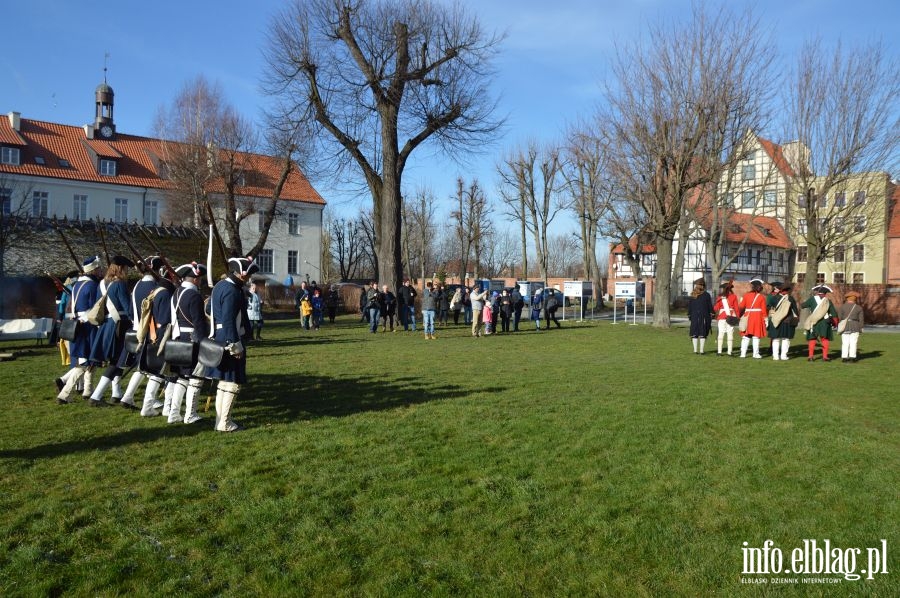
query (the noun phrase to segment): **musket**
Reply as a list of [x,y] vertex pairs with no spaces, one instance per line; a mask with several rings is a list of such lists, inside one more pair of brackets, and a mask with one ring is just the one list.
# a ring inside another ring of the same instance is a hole
[[105,256],[107,267],[111,266],[111,261],[106,242],[104,229],[106,225],[102,225],[99,216],[96,222],[96,227],[98,231],[101,241]]
[[144,237],[148,242],[162,261],[167,271],[171,276],[173,281],[180,281],[181,277],[177,273],[171,265],[157,244],[153,240],[146,231],[143,226],[138,226],[138,228]]
[[123,232],[122,232],[121,227],[117,227],[117,232],[119,236],[132,253],[135,259],[135,263],[143,266],[142,270],[149,273],[158,284],[161,278],[158,272],[153,269],[141,255]]
[[78,258],[65,235],[59,226],[55,218],[52,222],[53,226],[60,236],[63,242],[75,263],[78,270],[80,274],[84,273],[82,262]]

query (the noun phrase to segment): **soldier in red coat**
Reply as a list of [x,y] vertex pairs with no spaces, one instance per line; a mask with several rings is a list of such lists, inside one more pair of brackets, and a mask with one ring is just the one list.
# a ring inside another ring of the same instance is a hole
[[760,348],[760,339],[766,337],[766,318],[767,314],[766,299],[762,292],[764,282],[760,279],[756,278],[751,280],[751,290],[742,297],[739,307],[742,318],[746,317],[746,328],[740,331],[742,335],[741,344],[741,358],[745,358],[752,339],[753,353],[753,358],[761,359]]

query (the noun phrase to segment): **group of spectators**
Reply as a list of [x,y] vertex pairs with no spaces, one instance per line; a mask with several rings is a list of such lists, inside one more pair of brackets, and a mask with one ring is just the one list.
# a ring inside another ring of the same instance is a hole
[[[538,289],[528,302],[515,287],[492,292],[479,284],[469,287],[458,285],[447,286],[433,280],[427,282],[421,294],[420,305],[421,320],[426,339],[435,339],[435,326],[448,326],[452,317],[453,325],[459,325],[461,315],[465,326],[471,326],[472,337],[501,333],[518,332],[523,313],[534,323],[534,329],[540,331],[542,319],[545,323],[544,329],[549,329],[552,321],[559,329],[561,325],[556,315],[558,308],[563,305],[562,294],[554,289]],[[362,322],[366,322],[371,333],[392,331],[416,331],[416,299],[420,294],[406,278],[395,295],[386,284],[379,288],[376,281],[372,281],[369,286],[361,292],[359,304]],[[527,303],[529,310],[524,311]]]
[[326,291],[319,287],[315,281],[311,281],[309,284],[303,281],[295,295],[295,309],[300,311],[302,329],[318,331],[327,314],[330,323],[334,323],[336,317],[339,300],[339,294],[336,287],[332,284]]

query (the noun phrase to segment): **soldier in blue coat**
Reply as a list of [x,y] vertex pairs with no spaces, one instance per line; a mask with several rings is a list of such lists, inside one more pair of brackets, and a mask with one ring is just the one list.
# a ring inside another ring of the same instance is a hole
[[196,397],[202,386],[204,368],[197,369],[197,346],[202,339],[208,336],[209,327],[204,307],[204,300],[199,290],[199,286],[206,271],[205,265],[194,262],[176,268],[176,272],[183,281],[171,299],[173,328],[172,339],[191,342],[195,345],[191,365],[181,366],[171,366],[172,373],[178,376],[172,393],[167,423],[176,423],[182,420],[180,411],[182,399],[186,399],[186,408],[183,420],[185,424],[195,423],[203,419],[196,412]]
[[[167,368],[160,352],[161,345],[167,329],[171,323],[171,298],[176,288],[174,281],[165,277],[168,273],[161,270],[162,277],[158,282],[157,286],[148,298],[150,298],[149,307],[150,311],[147,334],[144,340],[139,357],[139,367],[149,378],[145,391],[144,399],[140,416],[149,417],[160,415],[159,407],[163,407],[164,415],[168,416],[168,407],[155,401],[159,390],[166,381]],[[166,403],[170,404],[175,384],[166,385]]]
[[130,300],[127,285],[128,268],[134,267],[134,263],[126,257],[117,255],[112,258],[104,280],[100,283],[99,294],[107,294],[107,318],[98,328],[91,347],[90,361],[94,366],[108,365],[91,396],[90,406],[104,406],[108,404],[103,401],[103,394],[108,386],[113,385],[112,393],[114,401],[121,398],[122,394],[119,383],[123,370],[118,364],[124,351],[124,335],[132,326],[132,317],[129,307]]
[[240,429],[239,425],[230,418],[232,406],[240,390],[240,385],[246,382],[246,356],[243,339],[250,334],[246,298],[243,287],[259,268],[251,257],[229,259],[228,264],[229,272],[226,278],[218,282],[213,288],[208,307],[211,321],[211,338],[219,344],[225,347],[225,353],[219,366],[207,369],[207,377],[218,380],[216,399],[216,421],[215,430],[223,432],[230,432]]
[[[130,332],[137,332],[140,324],[142,304],[145,298],[149,296],[157,286],[158,271],[163,267],[162,259],[158,256],[150,256],[139,262],[136,267],[143,273],[142,278],[135,284],[132,290],[130,305],[133,325]],[[138,368],[138,354],[128,352],[127,347],[120,356],[118,367],[123,370],[131,368],[136,368],[130,379],[125,392],[121,398],[122,406],[129,409],[137,409],[134,400],[134,396],[141,381],[145,378],[145,374]],[[113,380],[113,397],[116,398],[116,380]]]
[[71,371],[64,377],[65,383],[57,396],[57,403],[66,405],[78,380],[83,380],[83,394],[86,398],[90,396],[92,391],[92,374],[89,362],[90,351],[97,327],[86,322],[86,312],[91,309],[99,297],[99,286],[100,260],[98,256],[85,259],[82,268],[82,274],[74,283],[72,289],[72,296],[66,316],[81,321],[69,348],[71,364]]

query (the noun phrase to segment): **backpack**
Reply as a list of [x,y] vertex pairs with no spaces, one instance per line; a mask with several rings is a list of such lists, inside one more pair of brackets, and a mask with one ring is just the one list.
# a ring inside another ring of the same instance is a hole
[[152,307],[153,301],[156,295],[161,289],[157,287],[146,297],[141,301],[141,312],[136,335],[139,343],[143,343],[147,336],[151,326],[152,316]]

